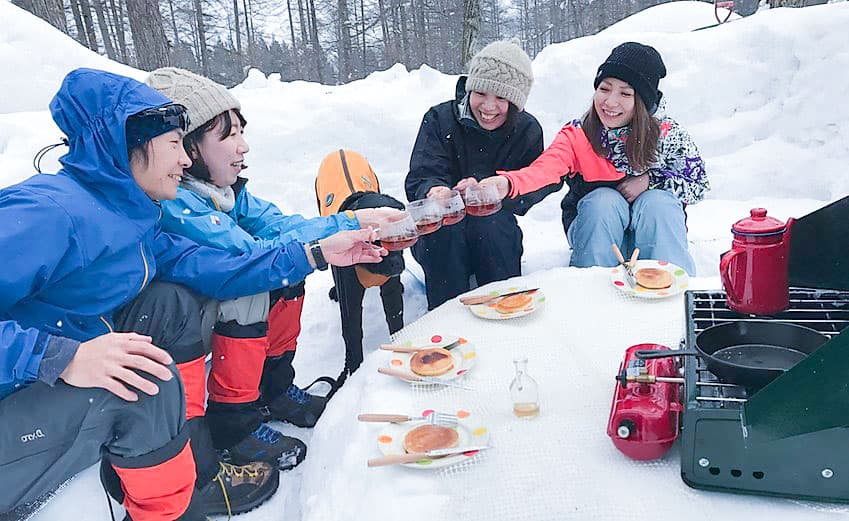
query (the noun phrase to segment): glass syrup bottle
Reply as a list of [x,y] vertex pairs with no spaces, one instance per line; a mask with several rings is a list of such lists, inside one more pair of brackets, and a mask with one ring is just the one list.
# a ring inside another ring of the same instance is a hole
[[523,356],[517,356],[514,360],[515,372],[515,376],[510,386],[510,393],[513,404],[513,412],[518,418],[529,419],[536,417],[539,413],[538,390],[538,385],[536,381],[527,374],[527,357]]

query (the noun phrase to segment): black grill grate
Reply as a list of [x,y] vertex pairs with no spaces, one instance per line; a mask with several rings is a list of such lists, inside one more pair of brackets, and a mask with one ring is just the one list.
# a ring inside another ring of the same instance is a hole
[[[814,329],[831,338],[849,325],[849,292],[839,291],[792,288],[790,292],[790,309],[771,316],[761,316],[741,314],[728,309],[724,291],[690,291],[687,300],[687,340],[690,348],[695,348],[693,340],[697,334],[709,327],[729,322],[760,320],[772,320],[792,323]],[[699,407],[706,409],[739,409],[747,396],[746,389],[740,386],[722,383],[706,368],[703,361],[697,357],[685,357],[685,374],[695,374],[694,397]],[[695,364],[693,372],[691,364]]]
[[688,300],[688,316],[690,323],[688,327],[697,334],[708,327],[728,322],[759,320],[774,320],[793,323],[814,329],[830,337],[837,335],[843,329],[849,325],[849,292],[792,288],[790,294],[790,309],[777,314],[768,316],[745,315],[729,310],[723,291],[692,292],[692,303]]

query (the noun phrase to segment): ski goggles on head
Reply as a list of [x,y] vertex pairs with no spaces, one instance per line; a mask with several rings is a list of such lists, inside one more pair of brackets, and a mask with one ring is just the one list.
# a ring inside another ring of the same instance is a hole
[[190,121],[186,106],[174,103],[147,109],[128,117],[126,124],[126,132],[127,148],[131,149],[169,131],[177,129],[187,132],[190,125]]

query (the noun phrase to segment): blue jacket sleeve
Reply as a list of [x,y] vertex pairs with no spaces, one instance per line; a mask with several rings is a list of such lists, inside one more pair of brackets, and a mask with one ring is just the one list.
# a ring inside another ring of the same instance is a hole
[[0,390],[33,381],[38,378],[39,368],[51,335],[38,329],[25,327],[15,321],[10,313],[16,304],[44,288],[54,278],[61,277],[66,270],[80,262],[79,252],[75,244],[71,219],[60,206],[43,197],[36,197],[27,190],[10,188],[0,192],[0,250],[3,254],[3,268],[0,272]]
[[326,237],[342,230],[359,229],[359,223],[355,217],[344,214],[310,219],[305,219],[299,215],[285,216],[272,204],[247,194],[239,198],[238,207],[230,214],[213,209],[200,197],[190,191],[181,189],[176,200],[162,202],[162,227],[167,232],[186,237],[199,244],[236,253],[277,248],[292,241],[308,242]]
[[360,229],[360,224],[353,212],[346,212],[324,217],[306,218],[297,214],[286,216],[272,203],[256,197],[245,191],[239,199],[235,211],[238,224],[252,236],[260,240],[276,240],[278,244],[295,240],[306,242],[325,238],[339,231]]
[[4,390],[11,390],[14,386],[32,382],[38,378],[40,364],[50,336],[46,333],[33,328],[22,329],[15,321],[0,321],[0,398],[4,395]]
[[308,261],[302,243],[294,241],[286,243],[275,249],[257,250],[236,254],[223,250],[200,245],[182,236],[166,233],[157,227],[154,239],[154,252],[159,277],[164,280],[185,285],[206,296],[221,300],[256,294],[299,283],[313,270]]

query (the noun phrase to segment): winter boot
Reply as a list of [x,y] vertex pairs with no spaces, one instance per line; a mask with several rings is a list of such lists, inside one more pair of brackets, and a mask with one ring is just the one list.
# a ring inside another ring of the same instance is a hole
[[223,461],[241,465],[256,461],[264,461],[276,466],[281,470],[289,470],[301,462],[306,454],[306,445],[296,438],[285,436],[263,423],[271,414],[257,402],[241,404],[225,404],[209,401],[206,419],[211,431],[214,445]]
[[285,394],[279,395],[268,403],[267,407],[272,418],[281,421],[285,421],[300,427],[314,427],[325,408],[327,403],[327,398],[309,394],[292,383],[287,389]]
[[281,471],[290,470],[302,462],[306,456],[307,446],[297,438],[287,436],[262,423],[255,431],[233,446],[220,452],[223,461],[239,465],[245,464],[256,461],[264,461],[276,466]]
[[231,515],[245,513],[257,507],[267,500],[276,492],[279,482],[279,472],[270,464],[263,462],[257,462],[240,466],[220,462],[220,470],[213,480],[195,492],[204,510],[207,515]]
[[294,351],[287,351],[280,356],[267,358],[264,365],[260,387],[262,396],[273,419],[288,422],[300,427],[313,427],[325,409],[327,402],[327,398],[307,393],[293,384],[295,371],[293,367]]

